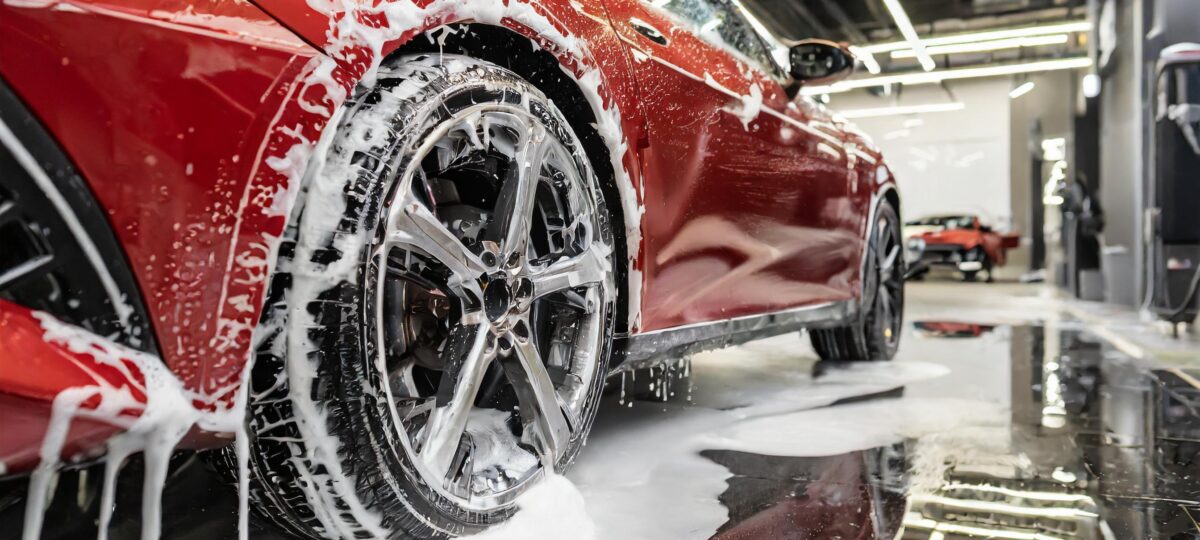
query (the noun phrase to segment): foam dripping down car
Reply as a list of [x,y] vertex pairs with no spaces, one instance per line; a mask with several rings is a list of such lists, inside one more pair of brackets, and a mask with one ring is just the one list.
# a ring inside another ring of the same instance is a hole
[[769,335],[809,329],[818,354],[833,360],[889,360],[898,348],[904,301],[900,202],[890,170],[867,138],[798,91],[803,84],[824,83],[849,74],[854,59],[838,45],[814,40],[782,47],[733,0],[651,3],[629,0],[365,2],[190,2],[134,0],[8,0],[0,9],[0,340],[0,476],[30,475],[24,536],[38,538],[43,505],[59,467],[105,460],[104,507],[111,511],[115,476],[130,453],[146,453],[144,537],[158,536],[157,500],[174,450],[226,448],[215,461],[240,485],[242,536],[248,508],[300,538],[443,537],[476,533],[513,515],[519,495],[569,466],[582,449],[607,375]]

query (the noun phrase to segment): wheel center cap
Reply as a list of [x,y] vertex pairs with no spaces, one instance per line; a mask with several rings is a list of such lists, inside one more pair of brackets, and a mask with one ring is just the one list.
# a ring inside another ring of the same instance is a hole
[[484,297],[483,301],[485,313],[490,320],[497,323],[503,321],[510,311],[512,298],[507,279],[502,273],[498,273],[490,278],[484,291]]

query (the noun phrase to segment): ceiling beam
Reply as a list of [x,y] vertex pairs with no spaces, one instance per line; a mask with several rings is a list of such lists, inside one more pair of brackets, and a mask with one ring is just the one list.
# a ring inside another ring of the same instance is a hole
[[834,0],[821,0],[822,5],[827,13],[840,25],[850,40],[856,44],[865,44],[870,41],[864,33],[859,29],[857,24],[849,18],[845,11]]
[[785,1],[784,4],[809,26],[812,31],[817,34],[823,36],[828,36],[830,33],[830,29],[824,26],[821,22],[809,8],[801,2],[791,1]]

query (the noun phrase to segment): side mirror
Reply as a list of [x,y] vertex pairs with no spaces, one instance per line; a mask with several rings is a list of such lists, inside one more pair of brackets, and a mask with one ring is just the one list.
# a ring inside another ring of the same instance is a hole
[[798,92],[798,85],[811,84],[827,84],[848,77],[853,71],[855,59],[848,49],[832,41],[811,39],[800,41],[791,45],[789,53],[790,73]]

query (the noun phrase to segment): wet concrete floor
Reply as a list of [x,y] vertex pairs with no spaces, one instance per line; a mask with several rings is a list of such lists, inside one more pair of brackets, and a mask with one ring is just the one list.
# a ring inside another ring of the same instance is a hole
[[[599,538],[842,539],[847,538],[1200,539],[1200,360],[1164,364],[1123,353],[1081,323],[1062,315],[1033,288],[1005,289],[1003,301],[987,295],[947,306],[945,289],[921,284],[910,289],[909,319],[899,357],[892,363],[829,364],[818,362],[804,340],[788,335],[692,358],[688,376],[639,373],[612,381],[588,445],[568,477],[577,487]],[[163,537],[178,539],[236,538],[236,492],[195,455],[180,454],[164,496]],[[59,475],[43,538],[82,538],[95,536],[100,470],[88,469]],[[140,465],[135,459],[123,471],[111,538],[138,538],[140,527]],[[18,538],[24,503],[20,480],[0,484],[0,538]],[[574,538],[569,530],[526,531],[521,537]],[[254,519],[251,538],[285,538]],[[997,291],[981,284],[966,292]]]

